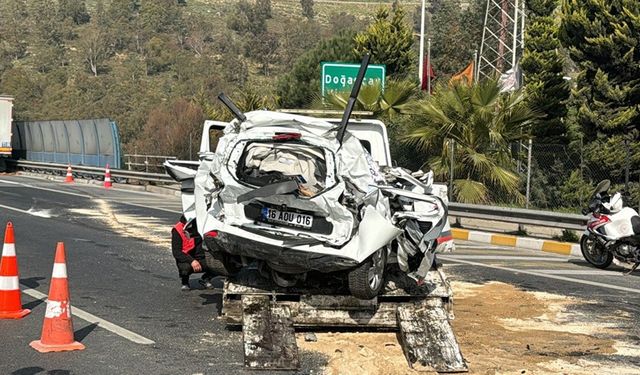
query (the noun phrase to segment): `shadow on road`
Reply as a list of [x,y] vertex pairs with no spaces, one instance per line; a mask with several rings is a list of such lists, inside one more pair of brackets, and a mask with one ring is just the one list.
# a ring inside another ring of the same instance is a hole
[[38,281],[46,279],[43,277],[30,277],[32,278],[20,279],[20,283],[30,288],[34,289],[39,288],[40,284]]
[[216,305],[217,314],[220,315],[222,310],[222,294],[218,293],[212,294],[206,294],[202,293],[198,295],[203,299],[202,305],[204,306],[214,304]]
[[[10,374],[13,375],[35,375],[39,374],[54,375],[68,375],[72,373],[68,370],[64,370],[58,369],[46,371],[43,367],[26,367],[15,371]],[[47,373],[43,373],[44,370]]]
[[26,303],[23,304],[23,308],[31,310],[35,309],[36,307],[45,302],[45,300],[43,299],[34,299],[36,300]]
[[[595,270],[609,271],[613,277],[616,275],[625,276],[622,274],[631,270],[617,265],[613,263],[607,268],[603,270],[595,267],[589,263],[585,260],[581,259],[571,259],[567,262],[579,266]],[[633,276],[637,277],[640,276],[640,268],[629,275],[625,275],[628,276]]]
[[74,337],[76,341],[82,342],[98,325],[97,323],[93,323],[74,332]]

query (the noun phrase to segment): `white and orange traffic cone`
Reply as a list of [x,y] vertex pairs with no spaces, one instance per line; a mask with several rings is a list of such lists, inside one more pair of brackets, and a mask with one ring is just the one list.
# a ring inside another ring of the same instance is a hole
[[107,164],[106,167],[105,172],[104,183],[104,187],[107,188],[111,188],[112,186],[110,169],[109,168],[109,164]]
[[57,245],[50,287],[42,330],[41,339],[31,342],[30,346],[41,353],[80,350],[85,349],[84,345],[74,340],[74,334],[71,316],[71,307],[68,288],[64,243],[58,241]]
[[74,181],[73,175],[72,174],[72,170],[70,164],[69,164],[67,169],[66,176],[66,177],[64,181],[66,183],[73,183]]
[[6,226],[5,237],[2,252],[2,258],[0,262],[0,319],[19,319],[30,313],[30,309],[23,309],[21,302],[21,293],[19,287],[19,276],[17,259],[15,251],[14,229],[12,223],[8,222]]

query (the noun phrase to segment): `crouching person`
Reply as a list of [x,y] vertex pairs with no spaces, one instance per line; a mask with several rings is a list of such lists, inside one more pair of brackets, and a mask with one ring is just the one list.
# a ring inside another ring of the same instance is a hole
[[175,259],[182,285],[180,290],[187,291],[191,290],[189,282],[191,273],[204,273],[199,281],[202,286],[206,288],[213,288],[211,280],[214,276],[206,267],[204,250],[202,247],[202,239],[198,233],[195,219],[187,223],[185,216],[181,216],[180,220],[175,224],[172,230],[172,252]]

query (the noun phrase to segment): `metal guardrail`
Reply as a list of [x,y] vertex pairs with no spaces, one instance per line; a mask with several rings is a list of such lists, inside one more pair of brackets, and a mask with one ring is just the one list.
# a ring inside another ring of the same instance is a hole
[[585,228],[587,221],[587,217],[582,215],[538,210],[491,206],[455,203],[449,203],[449,214],[454,217],[479,219],[484,220],[504,222],[517,224],[548,227],[561,229],[580,230]]
[[[586,226],[587,217],[582,215],[527,209],[456,203],[449,203],[449,215],[454,217],[503,222],[516,224],[547,227],[560,229],[581,230]],[[168,174],[151,173],[114,169],[111,172],[112,177],[142,181],[165,183],[176,183]],[[13,165],[20,169],[52,171],[65,173],[68,165],[15,160],[8,160],[8,163]],[[73,171],[77,174],[85,174],[100,177],[104,175],[104,168],[81,166],[72,166]],[[197,165],[199,162],[178,162],[186,166]]]
[[[113,178],[128,179],[151,182],[170,183],[175,183],[175,181],[167,174],[141,172],[117,169],[111,169],[111,175]],[[9,159],[11,160],[7,160],[8,164],[12,165],[19,169],[30,170],[42,170],[52,172],[66,172],[68,165],[62,164],[35,162]],[[72,169],[74,173],[82,175],[88,175],[100,177],[104,175],[105,169],[101,168],[77,165],[71,165]]]
[[163,170],[163,162],[170,160],[176,160],[175,156],[148,155],[130,154],[125,154],[126,162],[124,163],[127,167],[128,170],[144,170],[145,173],[149,173],[149,169]]

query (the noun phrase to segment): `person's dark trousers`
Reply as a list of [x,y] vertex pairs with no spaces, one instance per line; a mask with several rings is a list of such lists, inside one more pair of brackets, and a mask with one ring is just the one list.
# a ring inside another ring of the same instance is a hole
[[[180,277],[183,285],[189,285],[189,276],[194,273],[194,271],[191,265],[191,262],[184,262],[176,261],[177,266]],[[197,260],[201,265],[203,269],[203,274],[202,279],[211,279],[214,275],[212,274],[206,269],[204,256],[199,257],[194,257],[193,259]]]

